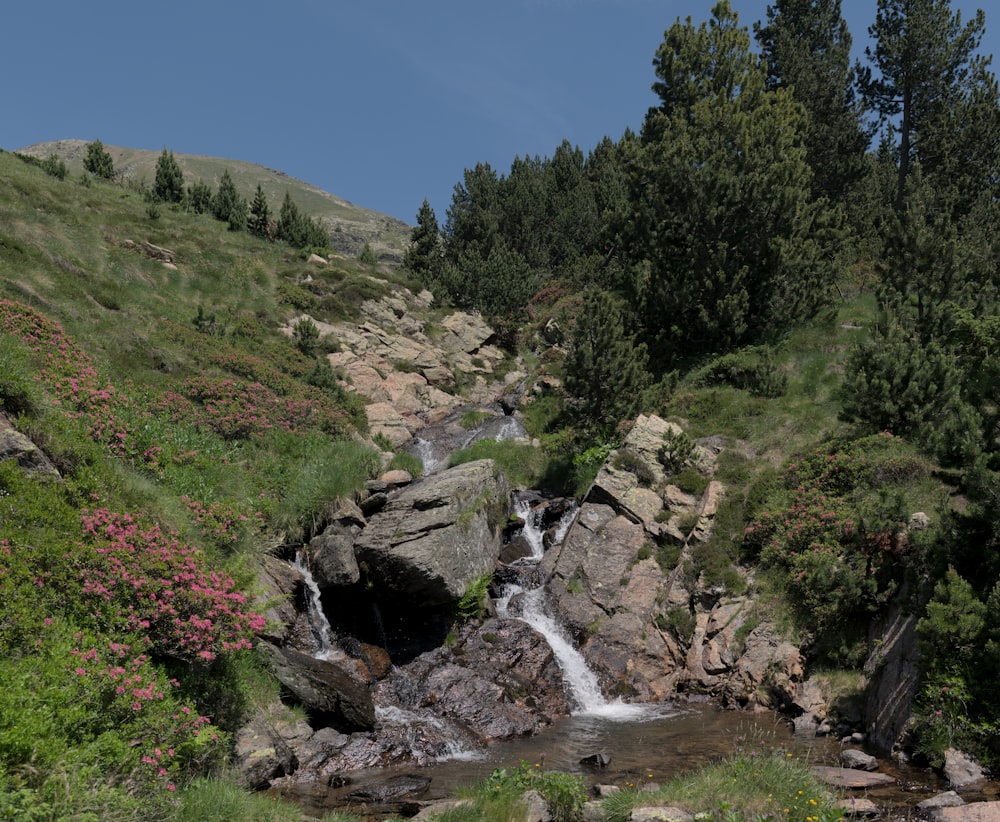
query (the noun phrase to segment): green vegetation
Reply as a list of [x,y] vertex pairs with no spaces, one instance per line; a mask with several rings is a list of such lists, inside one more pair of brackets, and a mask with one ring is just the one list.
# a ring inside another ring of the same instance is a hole
[[692,774],[675,778],[650,791],[642,783],[657,776],[651,772],[642,774],[642,779],[601,802],[608,822],[628,822],[632,808],[643,806],[678,806],[714,822],[776,818],[808,822],[830,822],[841,819],[843,812],[835,807],[836,799],[810,772],[809,766],[781,748],[770,749],[765,740],[751,740],[741,736],[737,741],[737,753],[717,764],[706,767]]
[[[867,626],[894,604],[916,613],[923,668],[912,732],[919,753],[936,765],[948,745],[960,745],[996,766],[1000,665],[1000,242],[997,238],[1000,104],[987,59],[976,54],[985,23],[981,11],[964,24],[946,0],[879,0],[865,65],[848,66],[851,40],[836,0],[778,0],[755,29],[760,56],[727,0],[719,0],[706,23],[676,20],[653,56],[655,105],[639,130],[584,151],[563,141],[549,158],[515,158],[505,175],[482,163],[464,172],[442,228],[425,200],[400,272],[386,271],[384,247],[364,235],[340,258],[331,252],[329,227],[304,189],[251,182],[248,170],[160,154],[153,180],[115,181],[115,161],[98,139],[73,161],[0,155],[0,405],[14,426],[45,450],[60,478],[0,462],[0,817],[65,818],[293,818],[295,811],[235,792],[224,776],[231,734],[255,705],[277,694],[252,646],[263,621],[246,596],[255,561],[275,540],[306,541],[323,527],[331,499],[356,494],[392,448],[385,435],[366,441],[364,405],[320,356],[338,345],[317,324],[358,318],[361,303],[419,283],[447,304],[483,311],[505,345],[528,365],[523,419],[542,446],[484,440],[451,457],[450,465],[490,457],[516,486],[582,493],[608,457],[656,493],[654,472],[622,445],[635,414],[655,412],[684,429],[665,438],[658,456],[671,484],[700,495],[711,481],[697,439],[722,449],[713,478],[725,483],[710,539],[687,545],[684,575],[735,593],[752,583],[757,600],[743,630],[767,618],[803,647],[810,665],[850,671],[870,654]],[[680,803],[718,818],[835,819],[828,797],[785,754],[747,751],[640,799]],[[526,765],[495,774],[452,819],[505,819],[528,787],[541,791],[557,819],[574,819],[584,802],[578,779]],[[659,625],[685,641],[694,626],[689,608],[663,611]],[[669,570],[680,560],[681,546],[667,540],[640,550]],[[458,613],[477,618],[489,578],[471,584]],[[628,790],[604,804],[610,819],[623,818],[641,794]],[[467,504],[460,523],[485,510],[494,526],[501,518],[484,497]],[[391,465],[420,473],[413,457],[398,453]],[[686,534],[699,523],[693,514],[676,523]],[[314,250],[332,264],[306,268]]]

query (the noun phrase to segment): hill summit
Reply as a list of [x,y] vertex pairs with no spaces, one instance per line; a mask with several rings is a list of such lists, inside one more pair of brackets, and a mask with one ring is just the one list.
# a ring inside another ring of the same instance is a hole
[[[228,170],[240,194],[251,201],[258,183],[276,209],[287,191],[306,215],[320,220],[329,227],[333,250],[349,255],[356,255],[367,242],[379,258],[388,262],[400,262],[408,240],[410,227],[401,220],[357,205],[280,171],[250,162],[174,152],[174,156],[184,175],[186,186],[202,180],[215,190],[223,173]],[[160,151],[104,145],[112,158],[118,178],[136,185],[152,185]],[[88,141],[75,138],[38,143],[19,149],[18,153],[42,159],[54,156],[64,161],[73,174],[81,174]]]

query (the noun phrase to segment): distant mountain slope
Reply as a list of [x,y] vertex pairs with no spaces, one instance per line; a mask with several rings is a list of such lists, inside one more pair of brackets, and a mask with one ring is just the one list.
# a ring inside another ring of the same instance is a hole
[[[203,179],[215,190],[224,170],[228,169],[238,189],[250,201],[259,183],[262,187],[276,216],[287,190],[302,211],[321,220],[331,227],[333,249],[345,254],[357,254],[367,241],[379,257],[385,260],[400,260],[409,238],[410,227],[398,219],[354,204],[282,172],[249,162],[178,153],[173,154],[184,173],[186,186]],[[157,160],[162,152],[104,145],[113,159],[116,171],[124,179],[154,183]],[[73,174],[82,174],[87,140],[58,140],[36,144],[20,149],[20,153],[44,159],[53,154],[64,160]]]

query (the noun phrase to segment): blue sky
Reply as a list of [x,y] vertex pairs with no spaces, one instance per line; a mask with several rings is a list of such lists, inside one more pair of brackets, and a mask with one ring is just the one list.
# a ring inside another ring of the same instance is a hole
[[[550,155],[564,138],[588,151],[605,135],[617,140],[628,126],[637,130],[648,107],[654,103],[652,58],[665,30],[679,17],[707,21],[713,0],[353,0],[287,0],[283,2],[188,0],[159,3],[116,0],[40,0],[11,4],[0,17],[4,32],[0,63],[6,81],[0,113],[0,148],[12,150],[40,141],[75,138],[139,148],[218,156],[255,162],[281,170],[363,206],[412,222],[422,200],[427,197],[441,222],[464,169],[485,161],[504,174],[516,155]],[[860,55],[875,14],[876,0],[843,0],[843,11]],[[743,25],[765,18],[767,0],[730,0]],[[987,10],[986,53],[994,53],[1000,22]],[[952,0],[965,18],[981,4]]]

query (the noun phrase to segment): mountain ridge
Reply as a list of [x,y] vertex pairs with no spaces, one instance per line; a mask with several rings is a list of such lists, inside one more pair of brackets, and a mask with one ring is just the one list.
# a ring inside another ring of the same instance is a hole
[[[252,162],[194,154],[172,152],[184,175],[186,186],[203,179],[215,190],[224,170],[228,170],[240,194],[251,201],[257,185],[261,186],[268,198],[272,211],[277,212],[287,190],[302,211],[309,216],[320,219],[330,230],[332,249],[345,254],[358,254],[367,242],[381,260],[399,262],[409,240],[410,225],[397,218],[356,204],[285,172]],[[155,177],[156,164],[161,152],[157,151],[104,144],[114,163],[117,179],[132,185],[151,185]],[[61,139],[37,143],[18,149],[16,153],[43,159],[53,155],[65,162],[72,174],[84,173],[83,162],[89,140]]]

